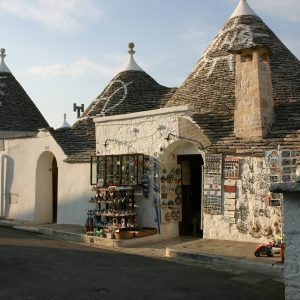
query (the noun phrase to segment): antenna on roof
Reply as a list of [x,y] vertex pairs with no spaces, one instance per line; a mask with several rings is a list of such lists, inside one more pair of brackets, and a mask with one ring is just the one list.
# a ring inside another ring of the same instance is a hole
[[81,106],[77,106],[77,105],[75,102],[73,105],[73,111],[76,112],[77,110],[77,118],[81,117],[80,116],[80,112],[84,112],[84,104],[81,104]]

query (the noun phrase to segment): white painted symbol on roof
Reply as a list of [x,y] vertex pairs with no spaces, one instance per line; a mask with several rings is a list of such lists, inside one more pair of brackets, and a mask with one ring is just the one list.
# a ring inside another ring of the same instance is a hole
[[[106,101],[101,111],[101,114],[104,114],[112,110],[118,106],[126,99],[128,91],[127,88],[127,86],[131,84],[133,81],[126,83],[120,80],[117,80],[110,82],[106,88],[105,89],[101,98],[97,99]],[[119,92],[123,92],[123,94],[118,102],[109,108],[107,108],[108,104],[110,103],[114,96],[114,95],[118,93]],[[116,84],[120,84],[121,86],[112,92],[109,96],[105,97],[106,94],[109,93],[110,89]]]
[[222,56],[212,57],[211,58],[209,54],[213,51],[217,51],[218,49],[222,49],[227,50],[232,49],[236,46],[239,45],[244,48],[253,46],[255,37],[266,37],[269,35],[260,33],[262,26],[253,25],[249,26],[249,25],[238,24],[238,20],[235,20],[232,25],[224,30],[223,28],[216,38],[212,42],[209,46],[192,72],[194,78],[198,76],[201,71],[208,65],[208,71],[206,75],[208,78],[213,73],[217,64],[221,61],[227,61],[228,66],[231,72],[233,70],[234,62],[233,55],[229,53]]

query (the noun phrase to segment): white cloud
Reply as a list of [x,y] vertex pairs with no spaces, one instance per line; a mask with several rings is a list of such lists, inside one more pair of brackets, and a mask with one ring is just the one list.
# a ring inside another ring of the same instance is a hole
[[288,21],[296,23],[300,23],[300,1],[298,0],[261,0],[259,1],[248,1],[251,6],[254,10],[258,12],[260,11],[270,15],[284,19]]
[[110,78],[118,72],[118,68],[113,68],[98,64],[92,62],[87,59],[82,59],[70,64],[57,64],[43,67],[31,67],[24,72],[31,75],[37,75],[46,78],[48,77],[67,76],[74,78],[78,78],[86,75],[91,72],[95,72],[101,75],[101,76]]
[[72,32],[80,30],[87,24],[90,22],[96,21],[102,14],[100,8],[96,6],[92,0],[67,0],[69,1],[55,0],[0,0],[0,14],[6,14],[21,18],[25,20],[32,20],[42,24],[51,29],[59,30],[65,32]]

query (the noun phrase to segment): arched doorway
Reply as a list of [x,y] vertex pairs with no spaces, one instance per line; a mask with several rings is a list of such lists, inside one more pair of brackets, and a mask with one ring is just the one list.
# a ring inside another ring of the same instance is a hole
[[47,151],[41,154],[39,158],[37,163],[36,174],[36,184],[35,207],[35,223],[41,224],[46,223],[51,223],[56,222],[57,218],[57,187],[58,173],[57,162],[55,156],[51,152]]
[[198,145],[188,141],[178,140],[169,145],[164,151],[162,155],[162,164],[167,164],[176,167],[176,165],[180,165],[181,173],[181,188],[182,192],[181,195],[182,199],[181,210],[181,220],[179,223],[179,235],[193,235],[202,236],[203,231],[202,224],[202,201],[203,175],[203,169],[204,161],[201,150],[199,150]]

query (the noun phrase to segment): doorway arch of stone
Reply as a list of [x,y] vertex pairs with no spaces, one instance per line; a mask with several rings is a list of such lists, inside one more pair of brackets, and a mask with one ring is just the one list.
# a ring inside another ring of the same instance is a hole
[[34,222],[38,224],[49,223],[55,221],[57,211],[53,212],[53,208],[58,209],[54,206],[57,206],[57,166],[55,171],[54,169],[57,164],[56,159],[53,153],[49,151],[44,151],[39,157],[37,163],[36,170],[36,174],[35,183],[36,181],[35,190],[35,218]]
[[178,224],[179,235],[196,235],[201,237],[203,233],[203,209],[202,211],[203,185],[204,174],[203,170],[205,153],[197,147],[199,146],[192,142],[183,140],[178,140],[168,145],[161,155],[161,164],[168,169],[178,169],[179,165],[181,170],[181,219]]

